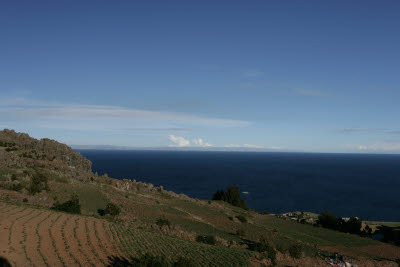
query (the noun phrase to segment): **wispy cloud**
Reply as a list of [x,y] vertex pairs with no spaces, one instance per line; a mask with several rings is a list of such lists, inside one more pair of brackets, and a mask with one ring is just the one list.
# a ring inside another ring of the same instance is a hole
[[257,70],[248,70],[243,72],[243,76],[247,78],[252,78],[262,76],[264,75],[264,72]]
[[377,134],[375,133],[384,134],[392,134],[397,135],[395,134],[400,134],[400,130],[393,129],[379,128],[346,128],[341,130],[341,132],[348,134],[358,133],[363,134],[371,134],[369,133]]
[[379,152],[400,152],[400,142],[391,142],[386,141],[382,142],[379,142],[371,144],[348,144],[344,145],[345,148],[358,150],[359,151]]
[[219,129],[250,126],[252,124],[247,121],[195,115],[180,113],[148,110],[129,108],[116,106],[96,105],[67,104],[33,101],[22,98],[14,99],[0,100],[0,125],[22,124],[33,125],[39,128],[49,128],[73,130],[94,131],[188,131],[191,129]]
[[316,97],[320,97],[327,98],[334,97],[326,92],[320,90],[316,90],[300,89],[296,89],[295,92],[300,95]]
[[226,145],[223,147],[230,148],[241,148],[258,149],[275,150],[282,150],[283,148],[278,146],[266,147],[257,145],[249,144],[228,144],[230,145]]

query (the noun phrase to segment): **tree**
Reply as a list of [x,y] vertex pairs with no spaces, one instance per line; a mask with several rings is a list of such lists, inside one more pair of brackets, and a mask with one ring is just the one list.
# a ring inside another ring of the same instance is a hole
[[53,205],[52,209],[69,213],[76,214],[81,214],[81,207],[79,199],[77,195],[75,194],[74,193],[71,197],[71,199],[63,203],[59,203],[58,201]]
[[234,206],[240,207],[246,209],[247,205],[246,201],[241,198],[240,194],[239,189],[237,186],[233,185],[234,186],[229,185],[226,192],[222,191],[224,190],[219,190],[214,193],[212,197],[212,200],[221,200],[229,203]]
[[112,203],[108,203],[104,211],[105,211],[105,214],[108,214],[112,216],[116,216],[119,215],[120,211],[120,208],[116,205]]
[[336,229],[337,225],[337,217],[333,214],[326,211],[323,211],[318,217],[319,223],[322,227],[332,229]]

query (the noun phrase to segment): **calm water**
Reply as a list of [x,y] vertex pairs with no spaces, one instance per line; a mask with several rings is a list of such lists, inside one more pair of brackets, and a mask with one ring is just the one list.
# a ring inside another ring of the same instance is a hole
[[259,211],[265,210],[272,213],[301,210],[319,212],[325,209],[343,217],[357,216],[370,220],[400,221],[400,155],[323,154],[311,153],[281,153],[237,152],[125,151],[80,150],[82,154],[93,162],[93,171],[103,174],[107,173],[112,177],[121,179],[128,178],[151,183],[155,185],[163,185],[165,189],[184,194],[194,198],[209,199],[217,189],[225,189],[228,184],[237,184],[242,192],[249,192],[241,195],[247,200],[249,207]]

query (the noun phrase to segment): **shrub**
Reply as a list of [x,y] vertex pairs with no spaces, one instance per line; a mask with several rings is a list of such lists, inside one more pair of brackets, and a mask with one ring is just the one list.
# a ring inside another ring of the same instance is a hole
[[171,224],[169,220],[165,218],[159,218],[156,222],[157,225],[161,227],[164,226],[166,226],[170,227]]
[[240,194],[239,189],[237,186],[233,185],[234,186],[229,185],[226,192],[222,191],[224,190],[219,190],[214,193],[212,197],[212,200],[221,200],[231,204],[231,205],[239,207],[246,209],[247,205],[246,201],[241,198]]
[[249,248],[250,250],[265,254],[270,259],[273,266],[277,265],[276,264],[276,252],[274,248],[263,238],[259,241],[261,242],[256,242],[249,245]]
[[336,229],[337,221],[337,217],[333,214],[326,211],[323,211],[318,217],[318,221],[321,226],[325,228],[334,229]]
[[14,191],[21,192],[24,187],[22,183],[15,183],[17,184],[12,184],[11,189]]
[[23,203],[27,203],[28,201],[27,197],[26,199],[25,197],[23,200]]
[[354,217],[351,218],[347,221],[346,221],[339,217],[339,218],[334,215],[334,214],[324,211],[319,215],[318,220],[319,223],[322,227],[339,231],[354,234],[361,234],[361,229],[362,223],[361,219]]
[[360,232],[362,225],[362,221],[358,218],[352,217],[346,222],[344,222],[339,230],[343,232],[355,234],[360,234]]
[[240,222],[245,223],[247,222],[246,216],[245,218],[243,215],[238,215],[236,216],[235,216]]
[[298,259],[302,257],[302,255],[303,249],[301,245],[294,245],[289,248],[289,253],[291,257]]
[[116,216],[120,214],[120,208],[116,205],[112,203],[108,203],[104,211],[105,211],[105,214],[108,214],[112,216]]
[[148,253],[146,253],[139,258],[135,260],[134,264],[130,265],[132,266],[149,267],[169,267],[170,265],[167,259],[164,255],[162,256],[154,256]]
[[147,253],[137,258],[131,258],[131,260],[125,258],[113,257],[108,257],[111,264],[108,266],[126,266],[149,267],[192,267],[197,266],[189,259],[181,257],[177,259],[177,261],[171,263],[164,255],[160,256],[155,256],[149,253]]
[[29,188],[28,189],[29,193],[33,195],[37,193],[39,193],[43,190],[49,191],[48,182],[48,177],[42,173],[37,171],[36,170],[31,179]]
[[211,235],[205,236],[198,235],[196,238],[196,241],[202,243],[213,245],[217,244],[216,243],[216,240],[214,236]]
[[179,257],[177,261],[171,266],[176,267],[192,267],[196,266],[194,262],[191,260],[187,258]]
[[58,201],[55,202],[52,208],[53,209],[59,211],[63,211],[68,213],[77,214],[81,214],[81,207],[78,196],[74,194],[71,197],[71,199],[63,203],[59,203]]
[[236,232],[237,235],[240,236],[244,236],[245,235],[245,231],[242,229],[238,229]]

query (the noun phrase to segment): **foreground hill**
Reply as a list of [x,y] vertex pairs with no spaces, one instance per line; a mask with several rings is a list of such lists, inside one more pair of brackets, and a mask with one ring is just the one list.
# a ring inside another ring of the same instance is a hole
[[[345,260],[361,266],[396,266],[400,258],[400,248],[369,239],[281,219],[274,216],[234,207],[224,202],[193,199],[167,191],[162,188],[128,179],[118,180],[91,173],[91,162],[67,146],[48,139],[36,140],[25,134],[5,130],[0,133],[0,256],[6,257],[13,266],[126,266],[143,260],[143,255],[158,256],[170,265],[181,260],[181,266],[257,266],[272,265],[276,261],[276,266],[325,266],[334,252],[339,252]],[[59,204],[68,202],[74,194],[81,204],[81,214],[72,214],[51,209]],[[101,216],[110,202],[121,210],[118,215]]]

